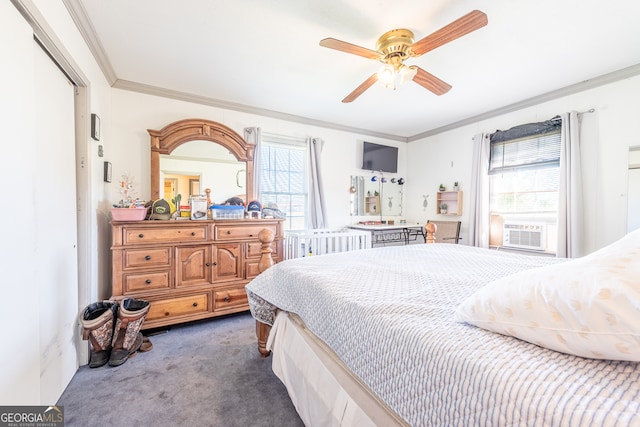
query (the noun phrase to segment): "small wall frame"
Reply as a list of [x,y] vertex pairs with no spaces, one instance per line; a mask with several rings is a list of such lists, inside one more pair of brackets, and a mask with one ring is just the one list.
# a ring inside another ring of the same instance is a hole
[[98,115],[92,113],[91,116],[91,136],[93,140],[99,141],[100,139],[100,119]]
[[104,182],[110,183],[112,179],[112,166],[111,162],[105,161],[104,164]]

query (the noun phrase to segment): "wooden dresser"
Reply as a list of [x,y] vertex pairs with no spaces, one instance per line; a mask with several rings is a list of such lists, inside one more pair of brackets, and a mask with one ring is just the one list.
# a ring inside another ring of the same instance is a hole
[[270,229],[275,237],[272,247],[272,257],[275,262],[281,261],[283,252],[283,239],[282,220],[256,219],[237,220],[159,221],[112,222],[112,299],[131,297],[151,301],[151,306],[142,329],[147,329],[248,310],[248,303],[244,285],[259,274],[258,265],[262,248],[257,234],[264,229]]

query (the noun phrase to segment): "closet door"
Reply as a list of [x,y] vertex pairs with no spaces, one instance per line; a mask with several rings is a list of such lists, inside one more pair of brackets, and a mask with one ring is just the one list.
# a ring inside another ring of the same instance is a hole
[[31,261],[36,271],[36,283],[29,286],[37,286],[39,296],[37,313],[40,321],[40,396],[42,404],[51,404],[55,403],[76,371],[77,367],[74,333],[76,329],[78,304],[77,231],[74,109],[74,87],[38,44],[33,41],[35,109],[35,140],[33,204],[30,208],[35,210],[36,259]]

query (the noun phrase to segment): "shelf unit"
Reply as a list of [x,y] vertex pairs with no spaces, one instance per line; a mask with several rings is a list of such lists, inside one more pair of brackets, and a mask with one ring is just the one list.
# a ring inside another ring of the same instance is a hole
[[380,201],[380,197],[378,196],[366,196],[365,199],[365,213],[370,214],[379,214],[381,211]]
[[462,191],[438,191],[437,193],[436,206],[437,214],[440,214],[440,205],[443,203],[447,205],[447,213],[441,215],[458,216],[462,215]]

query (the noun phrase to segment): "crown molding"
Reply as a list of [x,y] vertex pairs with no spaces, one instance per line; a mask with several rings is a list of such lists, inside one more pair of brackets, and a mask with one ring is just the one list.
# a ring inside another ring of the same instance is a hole
[[119,89],[131,91],[204,105],[268,117],[278,119],[314,126],[381,138],[403,142],[407,142],[407,138],[401,136],[372,131],[371,130],[348,126],[338,124],[280,112],[212,98],[202,96],[168,89],[130,81],[119,79],[112,86]]
[[438,134],[480,121],[519,110],[580,92],[640,75],[640,64],[636,64],[628,67],[571,85],[502,107],[430,130],[407,138],[407,142],[411,142]]
[[62,0],[77,28],[95,59],[108,82],[112,86],[117,80],[116,74],[105,52],[102,44],[97,36],[94,28],[84,8],[79,0]]

